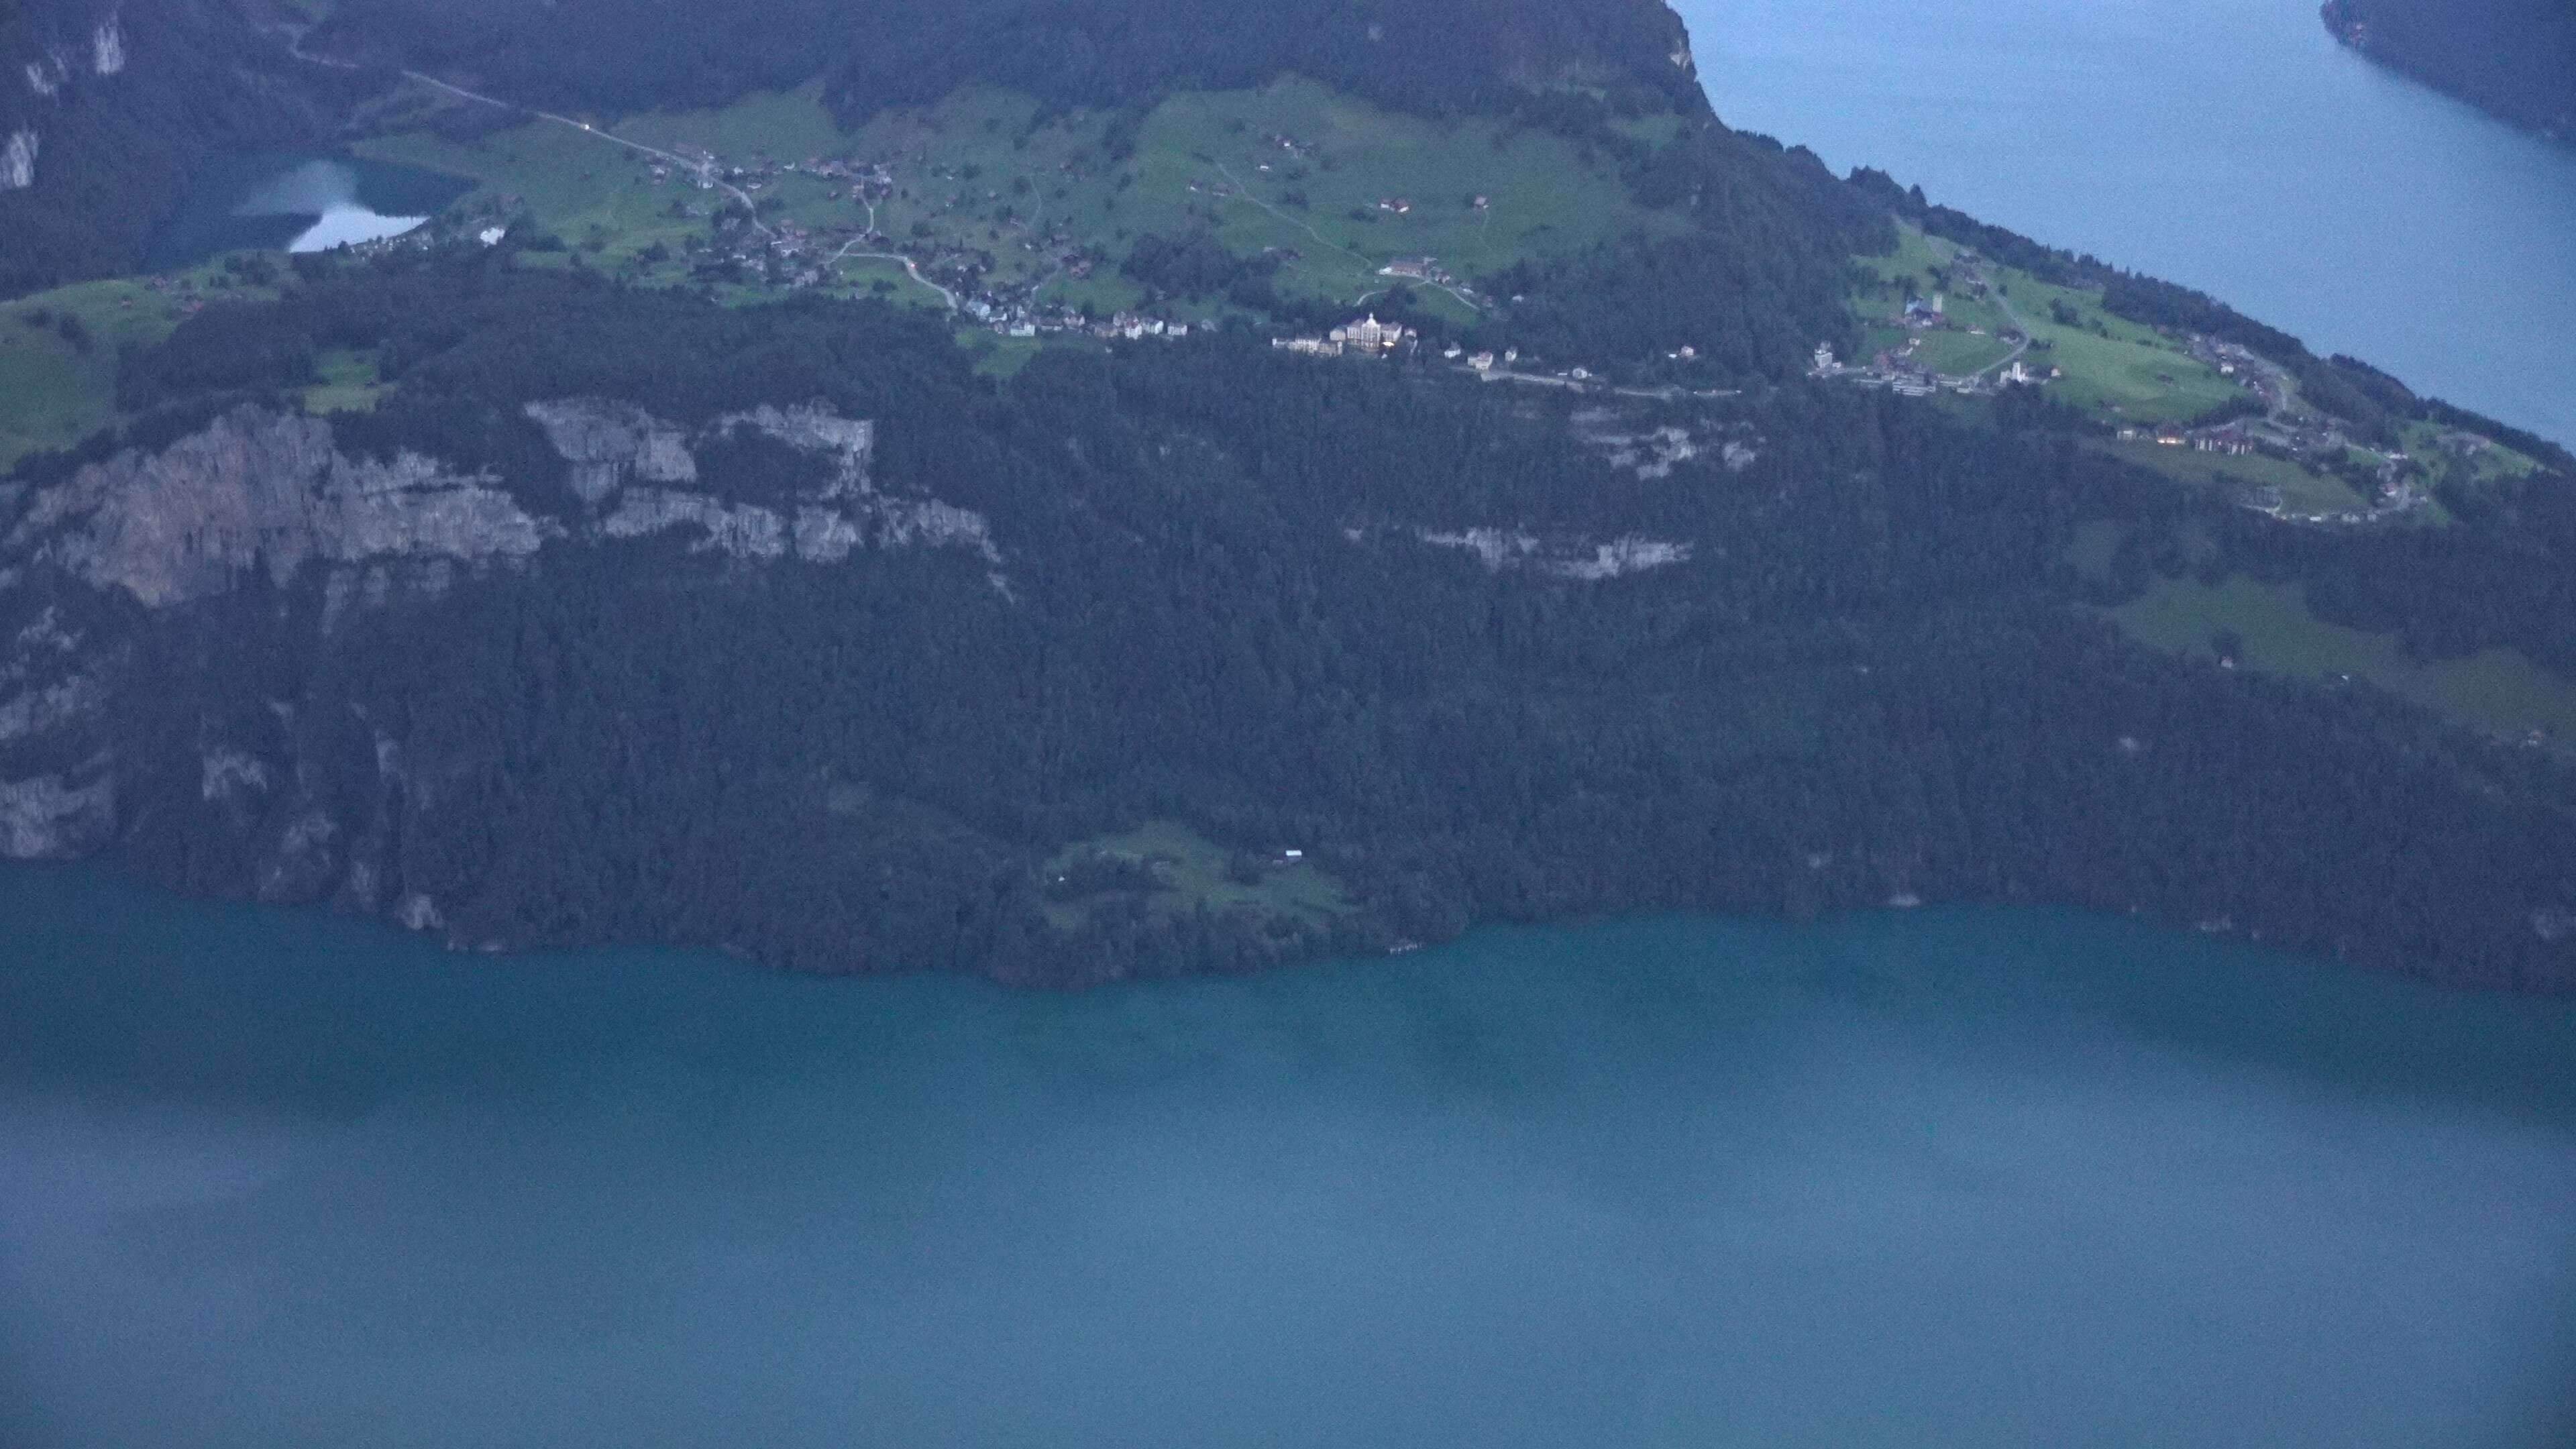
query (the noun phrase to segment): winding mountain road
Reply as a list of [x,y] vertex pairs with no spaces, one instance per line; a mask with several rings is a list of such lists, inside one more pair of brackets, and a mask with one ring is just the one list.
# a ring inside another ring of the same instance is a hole
[[854,251],[857,242],[853,241],[846,244],[823,264],[830,268],[845,259],[880,260],[900,263],[912,281],[937,293],[952,312],[961,310],[961,303],[951,290],[923,276],[914,260],[902,254]]
[[1977,378],[2008,368],[2028,352],[2032,339],[2029,325],[2019,313],[2003,290],[1999,287],[1992,290],[1993,303],[2022,339],[2006,357],[1968,376]]

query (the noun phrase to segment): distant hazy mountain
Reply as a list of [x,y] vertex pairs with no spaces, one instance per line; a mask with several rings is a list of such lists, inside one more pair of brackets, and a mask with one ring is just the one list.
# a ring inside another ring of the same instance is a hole
[[2508,119],[2563,139],[2576,135],[2576,4],[2568,0],[2329,0],[2323,8],[2327,23],[2340,37],[2368,55]]

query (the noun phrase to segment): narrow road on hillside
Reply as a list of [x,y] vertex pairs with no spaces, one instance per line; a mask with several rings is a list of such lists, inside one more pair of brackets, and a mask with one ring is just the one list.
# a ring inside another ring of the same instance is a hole
[[745,209],[753,226],[767,237],[776,235],[759,217],[756,204],[747,192],[716,175],[712,163],[703,163],[619,136],[571,117],[525,107],[471,91],[422,73],[406,69],[399,72],[406,78],[466,100],[506,110],[521,111],[540,120],[562,125],[690,171],[739,202]]
[[835,266],[844,259],[883,260],[899,263],[911,280],[937,293],[952,312],[961,310],[961,305],[955,294],[943,286],[926,278],[912,259],[900,254],[854,251],[859,242],[853,241],[844,244],[825,264],[826,268]]
[[[1233,197],[1251,204],[1283,223],[1301,230],[1320,244],[1355,261],[1373,275],[1383,275],[1383,270],[1364,255],[1327,239],[1310,224],[1285,212],[1254,194],[1224,163],[1218,162],[1217,169],[1235,189]],[[1466,291],[1458,287],[1426,278],[1408,279],[1447,293],[1474,312],[1482,313],[1486,308]],[[1349,305],[1358,306],[1385,289],[1377,288],[1363,293]]]
[[2027,353],[2033,340],[2029,325],[2018,312],[2002,289],[1998,286],[1992,293],[1994,304],[2022,339],[2006,357],[1969,375],[1976,378],[2008,368]]
[[[711,166],[615,134],[570,117],[526,107],[472,91],[418,71],[401,69],[400,76],[472,103],[528,114],[542,121],[562,125],[671,164],[695,174],[743,205],[754,227],[765,236],[776,235],[759,217],[756,205],[748,193],[717,176]],[[353,71],[364,68],[356,63],[303,51],[301,32],[281,28],[288,39],[288,54],[297,60],[330,68]]]

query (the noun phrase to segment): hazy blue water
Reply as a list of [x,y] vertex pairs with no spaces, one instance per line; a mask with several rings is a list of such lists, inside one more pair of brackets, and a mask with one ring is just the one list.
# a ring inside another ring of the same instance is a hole
[[2576,446],[2576,148],[2544,142],[2372,65],[2338,46],[2319,23],[2315,0],[1677,0],[1715,106],[1727,121],[1812,147],[1838,170],[1869,163],[1969,212],[2050,242],[2203,288],[2325,351],[2357,354],[2434,393]]
[[816,983],[638,952],[527,960],[463,958],[345,919],[173,902],[99,875],[0,871],[0,1444],[166,1449],[421,1446],[1633,1446],[2548,1446],[2576,1442],[2576,1006],[2456,996],[2107,920],[1997,911],[1872,917],[1807,929],[1686,920],[1481,936],[1456,949],[1265,976],[1054,997],[946,980]]
[[179,211],[153,238],[147,262],[156,271],[191,265],[227,251],[261,249],[308,252],[400,234],[414,228],[472,188],[469,181],[425,169],[346,156],[286,153],[229,157],[210,164],[193,181]]

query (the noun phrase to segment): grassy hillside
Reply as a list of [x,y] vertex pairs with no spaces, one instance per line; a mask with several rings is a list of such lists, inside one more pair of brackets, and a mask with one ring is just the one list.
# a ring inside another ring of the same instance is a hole
[[2217,638],[2233,635],[2240,667],[2320,684],[2360,679],[2462,725],[2511,741],[2539,740],[2563,753],[2576,754],[2576,682],[2541,667],[2517,651],[2493,647],[2459,659],[2428,661],[2412,658],[2395,638],[2336,625],[2313,616],[2296,585],[2269,585],[2238,575],[2213,586],[2189,579],[2161,580],[2148,594],[2114,613],[2125,631],[2154,648],[2215,659]]
[[238,274],[211,266],[160,279],[99,281],[68,286],[0,304],[0,471],[36,449],[65,448],[114,420],[117,358],[124,349],[150,345],[168,336],[194,303],[214,299],[270,296],[274,289],[249,284]]
[[2091,445],[2098,451],[2153,470],[2182,482],[2224,489],[2240,496],[2250,489],[2278,489],[2286,512],[2302,516],[2332,516],[2366,508],[2369,504],[2346,480],[2329,473],[2318,472],[2291,461],[2260,455],[2232,456],[2203,453],[2187,448],[2167,447],[2151,441],[2095,440]]
[[[2244,394],[2243,388],[2175,340],[2104,310],[2101,291],[2049,284],[2030,273],[1989,260],[1980,267],[1990,289],[1984,298],[1942,283],[1960,265],[1961,245],[1906,224],[1894,255],[1859,258],[1864,277],[1853,303],[1864,324],[1862,360],[1881,349],[1910,357],[1940,373],[1961,374],[1999,365],[2013,350],[1999,335],[2017,328],[2034,340],[2027,364],[2038,372],[2053,367],[2064,373],[2048,389],[2053,398],[2109,421],[2147,426],[2189,420]],[[1910,297],[1928,298],[1941,293],[1950,327],[1912,334],[1892,320]]]
[[[1433,258],[1462,277],[1499,269],[1519,260],[1571,254],[1630,232],[1673,233],[1682,221],[1636,204],[1613,164],[1565,137],[1478,115],[1439,121],[1392,112],[1295,78],[1254,90],[1179,93],[1140,119],[1091,111],[1042,116],[1033,97],[988,89],[963,91],[927,108],[885,112],[847,135],[836,127],[816,84],[707,111],[644,114],[603,130],[675,154],[712,153],[755,201],[767,226],[796,226],[814,238],[803,254],[831,288],[865,291],[881,283],[933,304],[935,293],[901,286],[900,267],[869,255],[906,252],[938,272],[971,274],[982,289],[1045,287],[1041,301],[1116,309],[1143,295],[1117,268],[1139,237],[1206,232],[1240,256],[1278,255],[1283,292],[1351,304],[1390,285],[1379,269],[1399,259]],[[363,153],[473,177],[486,204],[511,200],[595,265],[645,283],[679,283],[723,247],[717,232],[725,198],[651,156],[566,126],[536,123],[461,143],[423,130],[364,142]]]
[[1256,856],[1218,846],[1184,824],[1154,820],[1136,828],[1067,846],[1040,869],[1049,919],[1061,930],[1072,931],[1104,904],[1124,901],[1149,918],[1167,919],[1203,911],[1214,914],[1247,913],[1263,922],[1263,929],[1326,931],[1355,910],[1343,885],[1312,863],[1275,853]]

